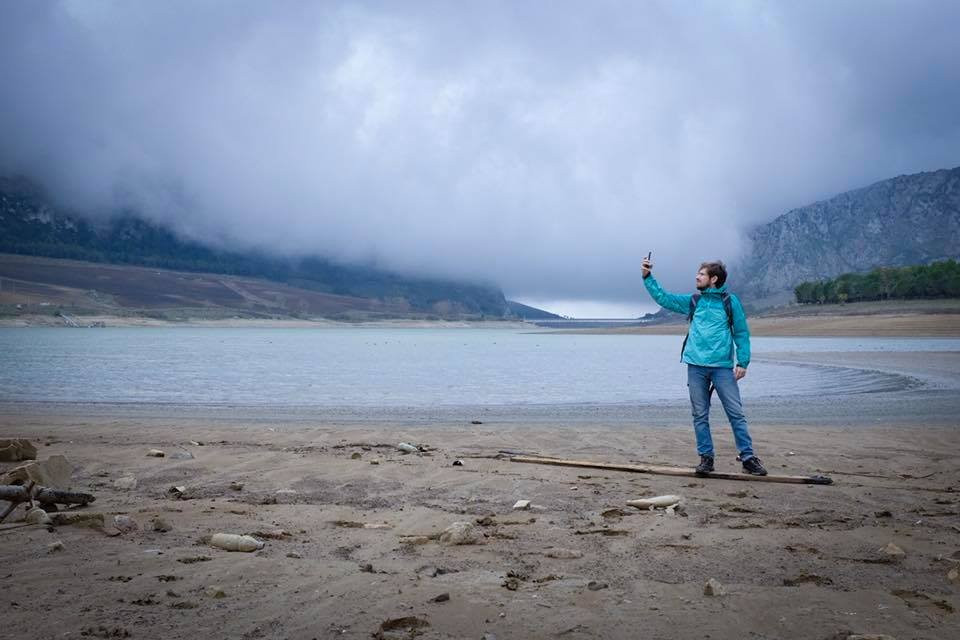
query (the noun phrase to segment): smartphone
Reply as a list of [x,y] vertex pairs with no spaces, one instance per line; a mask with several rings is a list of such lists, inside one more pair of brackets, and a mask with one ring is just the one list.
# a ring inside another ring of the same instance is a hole
[[649,251],[647,257],[647,261],[650,261],[652,256],[652,251]]

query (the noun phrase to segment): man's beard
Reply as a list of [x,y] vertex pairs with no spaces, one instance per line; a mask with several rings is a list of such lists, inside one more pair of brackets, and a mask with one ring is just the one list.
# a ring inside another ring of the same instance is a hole
[[702,291],[701,292],[710,287],[708,286],[710,285],[706,285],[700,286],[702,285],[697,285],[696,287],[698,291]]

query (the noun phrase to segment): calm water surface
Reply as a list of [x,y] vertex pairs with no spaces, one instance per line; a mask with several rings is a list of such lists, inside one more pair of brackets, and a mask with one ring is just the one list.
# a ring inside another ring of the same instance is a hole
[[[0,401],[180,404],[184,405],[341,406],[418,407],[472,405],[644,404],[685,399],[685,369],[679,362],[680,336],[535,334],[503,329],[435,329],[363,328],[325,329],[116,328],[102,329],[34,328],[0,330]],[[756,361],[741,386],[745,398],[861,393],[902,389],[918,382],[889,372]],[[773,338],[753,339],[755,358],[766,352],[921,351],[960,351],[959,339]]]

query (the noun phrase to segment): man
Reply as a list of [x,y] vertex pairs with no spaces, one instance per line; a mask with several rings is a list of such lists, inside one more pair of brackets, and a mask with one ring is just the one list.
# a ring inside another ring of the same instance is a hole
[[715,389],[730,423],[744,472],[754,475],[766,475],[767,471],[754,453],[742,405],[737,382],[746,375],[750,359],[749,329],[740,300],[726,292],[727,271],[722,262],[704,262],[696,274],[697,294],[674,294],[664,291],[652,274],[652,264],[649,256],[642,261],[643,282],[651,297],[663,308],[688,315],[689,327],[680,358],[688,366],[688,386],[700,463],[696,468],[697,475],[705,476],[714,470],[714,451],[709,422],[710,398]]

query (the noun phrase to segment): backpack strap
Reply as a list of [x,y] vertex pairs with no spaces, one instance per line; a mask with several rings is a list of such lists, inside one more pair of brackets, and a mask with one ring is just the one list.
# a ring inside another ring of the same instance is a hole
[[691,296],[687,318],[688,323],[692,322],[693,317],[697,306],[702,295],[700,292],[698,292],[691,295]]
[[732,333],[734,323],[731,296],[728,292],[724,291],[721,295],[721,299],[726,313],[729,327]]
[[691,296],[687,318],[688,326],[688,330],[681,347],[680,360],[682,361],[684,351],[689,338],[689,326],[693,319],[696,308],[702,295],[699,291],[691,295]]

